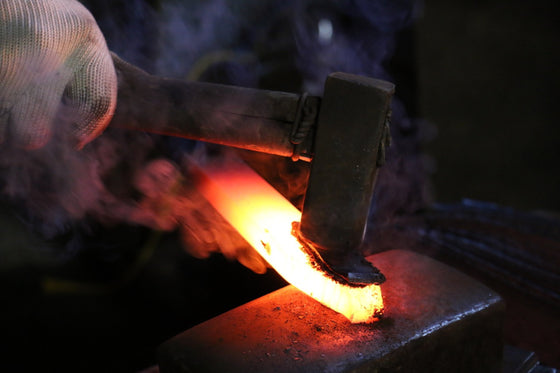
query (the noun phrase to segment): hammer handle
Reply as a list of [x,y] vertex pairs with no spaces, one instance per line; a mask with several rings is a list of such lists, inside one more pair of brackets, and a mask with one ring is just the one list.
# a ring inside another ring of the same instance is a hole
[[[118,96],[116,110],[110,124],[112,126],[198,140],[293,158],[295,146],[293,140],[294,126],[304,105],[315,107],[315,114],[320,101],[318,97],[311,97],[303,102],[304,96],[289,93],[261,90],[216,84],[169,79],[151,75],[113,55],[113,59],[118,79]],[[298,148],[301,154],[311,154],[311,135]]]

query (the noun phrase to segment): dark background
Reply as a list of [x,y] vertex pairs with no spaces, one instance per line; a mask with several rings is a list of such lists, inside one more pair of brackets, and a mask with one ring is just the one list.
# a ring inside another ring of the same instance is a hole
[[437,136],[425,149],[435,160],[435,171],[432,177],[438,201],[453,202],[465,197],[494,202],[520,209],[560,211],[560,136],[558,95],[560,87],[560,49],[558,45],[560,34],[560,24],[554,15],[556,3],[550,0],[522,1],[489,0],[448,2],[437,0],[426,0],[424,11],[415,28],[418,82],[417,100],[420,117],[437,126]]

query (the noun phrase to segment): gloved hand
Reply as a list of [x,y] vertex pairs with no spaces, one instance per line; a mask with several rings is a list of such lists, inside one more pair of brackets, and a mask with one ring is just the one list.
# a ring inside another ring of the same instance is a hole
[[117,92],[117,79],[111,56],[101,32],[89,11],[76,0],[0,0],[0,143],[8,141],[23,148],[38,148],[47,143],[53,133],[69,136],[78,149],[100,134],[108,124],[115,109]]

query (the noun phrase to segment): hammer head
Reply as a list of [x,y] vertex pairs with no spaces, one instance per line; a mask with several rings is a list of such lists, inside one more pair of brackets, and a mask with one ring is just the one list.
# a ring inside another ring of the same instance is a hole
[[368,217],[378,167],[384,163],[385,150],[390,138],[389,128],[390,102],[395,88],[393,84],[385,81],[343,73],[333,73],[327,78],[318,118],[314,144],[314,153],[308,185],[305,197],[300,228],[300,239],[314,248],[334,271],[357,283],[380,283],[384,281],[384,277],[379,271],[364,260],[360,250]]

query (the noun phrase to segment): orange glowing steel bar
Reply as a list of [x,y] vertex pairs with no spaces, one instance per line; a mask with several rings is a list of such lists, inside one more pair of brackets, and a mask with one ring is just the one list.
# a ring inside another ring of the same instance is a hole
[[257,251],[284,279],[308,295],[330,308],[344,315],[353,323],[367,323],[375,321],[382,311],[383,305],[381,291],[379,285],[353,286],[336,279],[312,265],[309,255],[304,252],[298,239],[291,234],[293,221],[299,222],[302,214],[287,200],[254,171],[243,163],[234,161],[219,165],[204,165],[199,189],[204,196],[214,207]]

